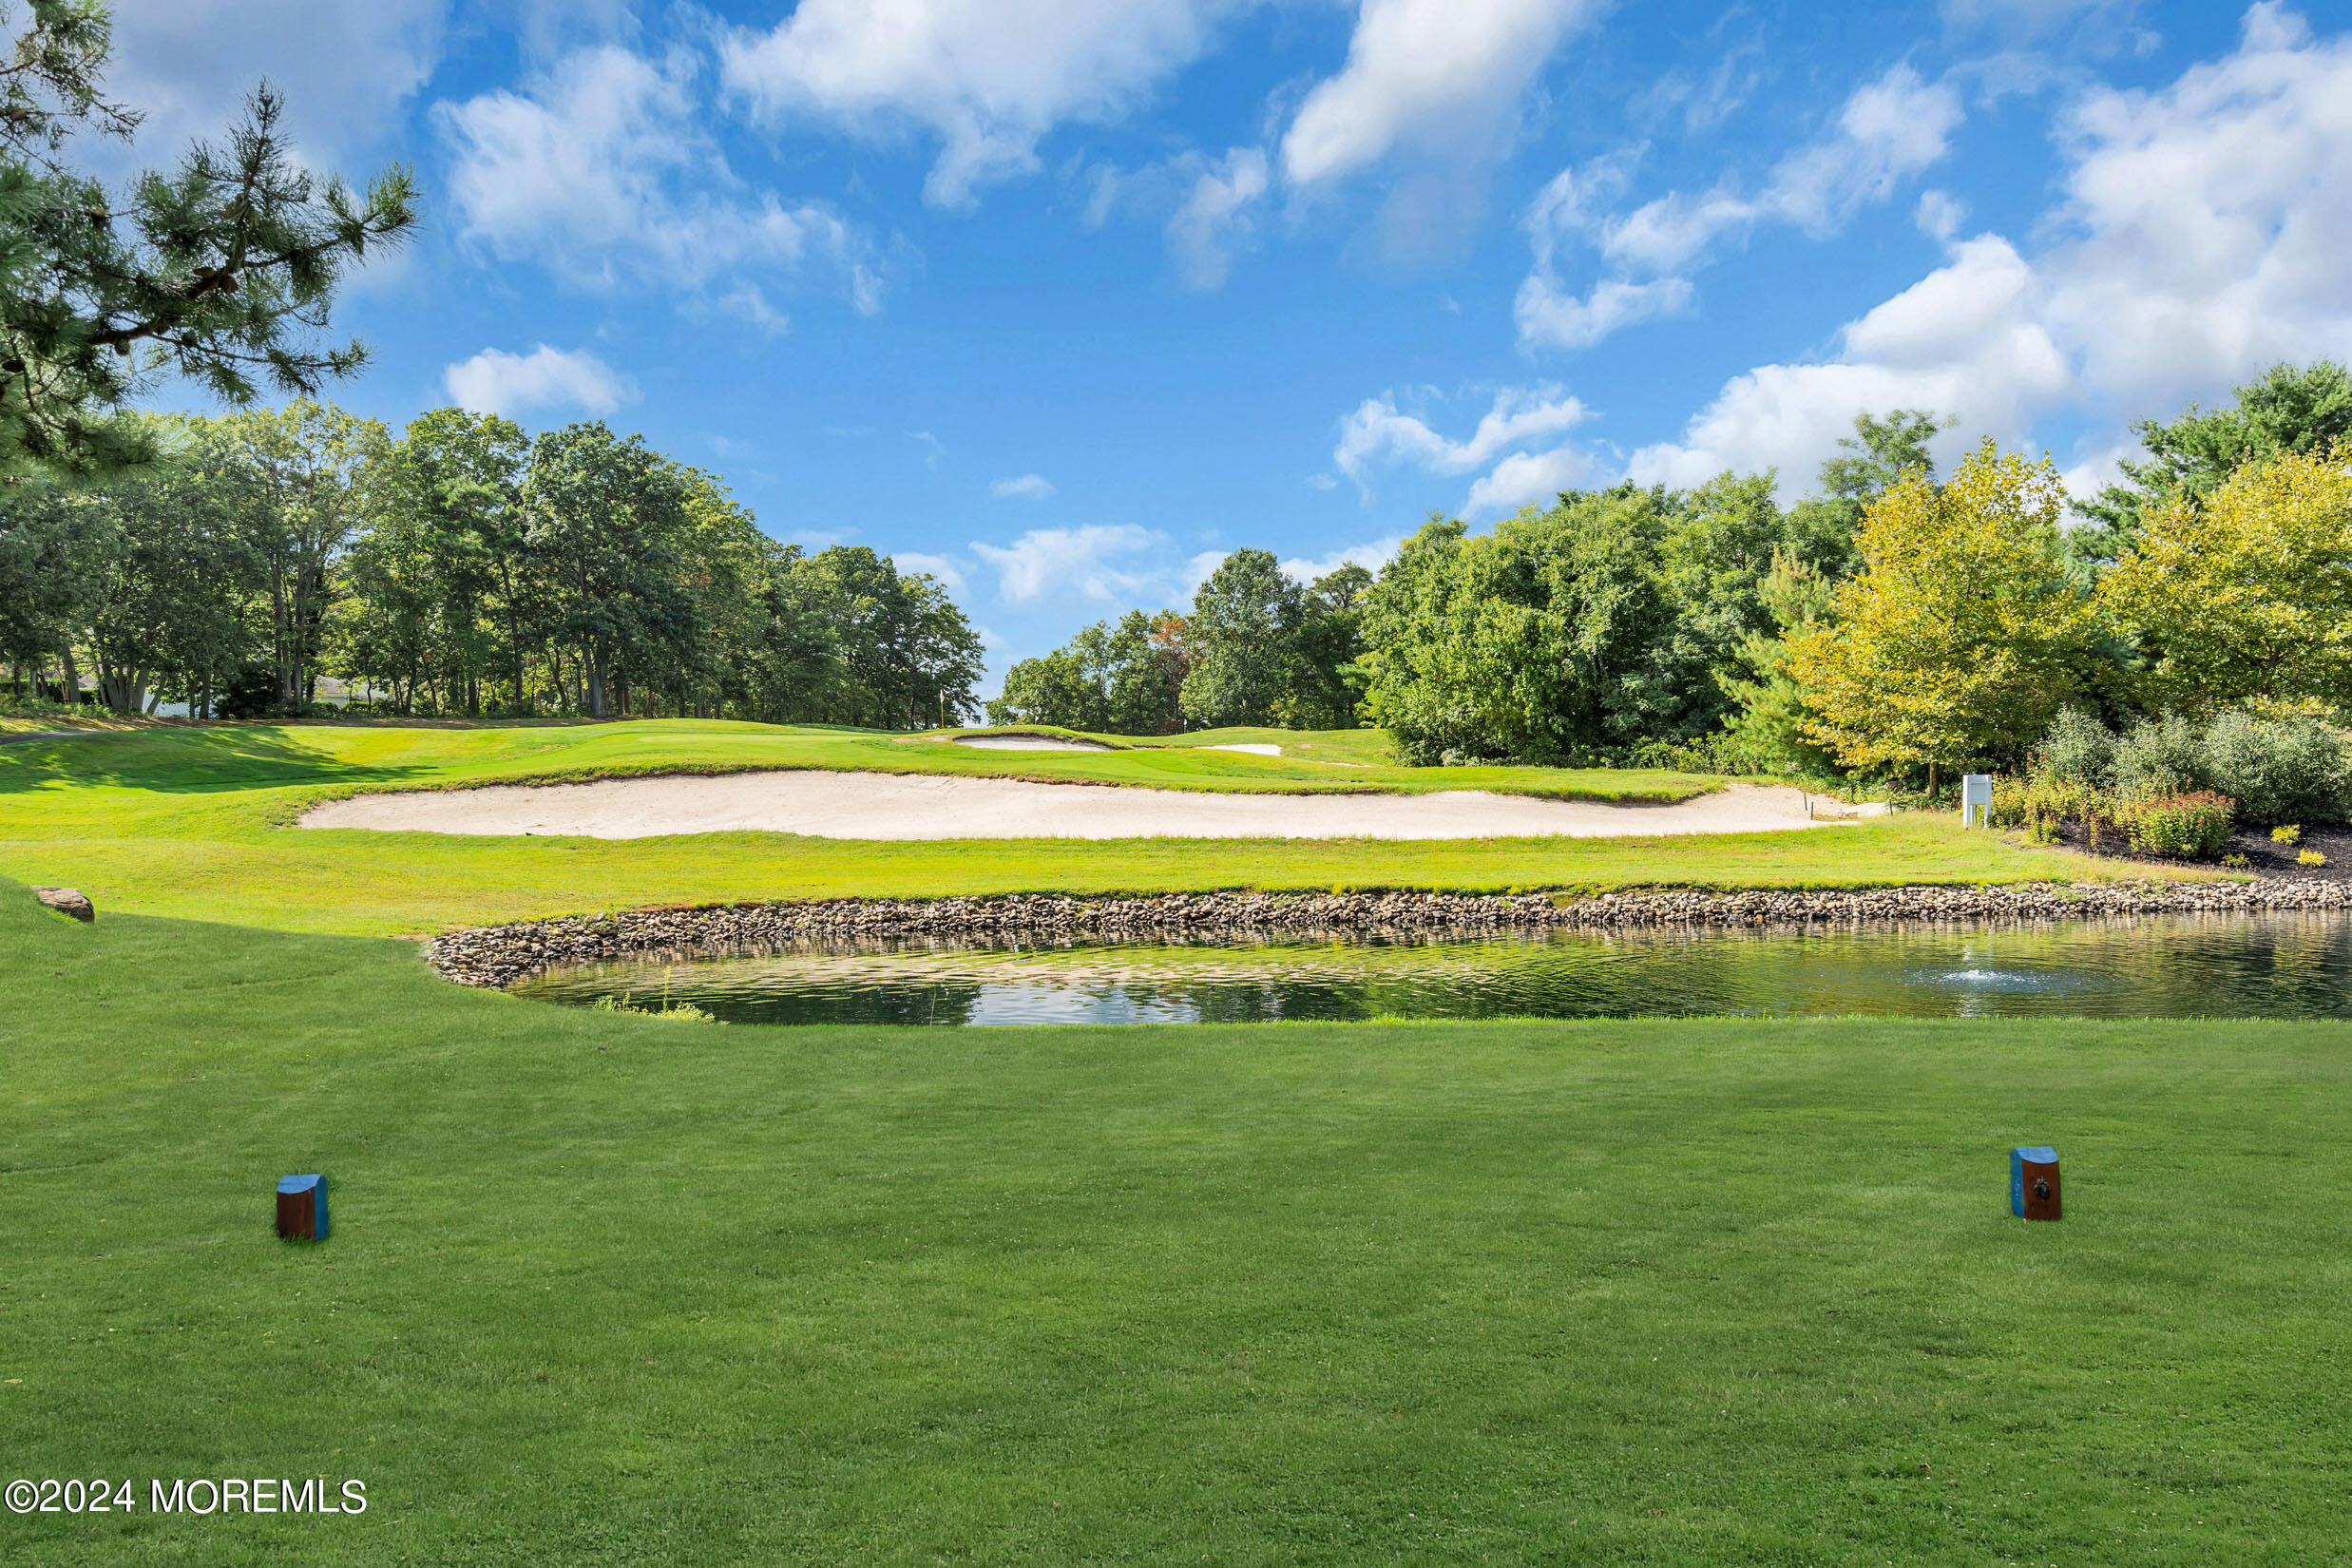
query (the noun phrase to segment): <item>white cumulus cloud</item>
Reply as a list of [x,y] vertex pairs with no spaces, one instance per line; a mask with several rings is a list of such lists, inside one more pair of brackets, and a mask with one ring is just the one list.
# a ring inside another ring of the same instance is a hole
[[931,576],[944,585],[952,596],[960,600],[967,594],[967,584],[963,563],[950,556],[920,552],[899,551],[891,554],[892,564],[902,573],[918,573]]
[[1205,291],[1223,286],[1235,250],[1248,242],[1251,235],[1250,209],[1265,196],[1270,182],[1267,156],[1257,148],[1233,148],[1216,165],[1201,168],[1185,201],[1167,223],[1169,245],[1187,286]]
[[919,126],[940,139],[941,150],[925,186],[928,200],[947,207],[968,204],[978,185],[1035,169],[1037,142],[1063,120],[1113,120],[1208,47],[1214,25],[1238,0],[804,0],[771,29],[735,29],[722,45],[723,77],[728,91],[773,125],[817,118],[866,135]]
[[436,107],[436,118],[454,155],[448,184],[463,235],[504,258],[531,258],[572,283],[603,288],[630,277],[696,288],[727,281],[729,308],[769,326],[781,321],[756,288],[745,290],[743,274],[796,275],[820,264],[839,277],[856,309],[878,310],[882,284],[866,238],[829,207],[745,189],[699,126],[698,66],[690,52],[677,49],[658,61],[616,45],[578,49],[516,90],[503,88]]
[[1056,487],[1041,475],[1033,472],[1010,478],[997,480],[990,487],[992,495],[999,499],[1045,500],[1056,494]]
[[1764,366],[1733,378],[1677,439],[1635,453],[1633,476],[1686,484],[1723,469],[1775,464],[1803,484],[1860,411],[1910,407],[1958,414],[1964,425],[1947,443],[1984,434],[2024,445],[2037,418],[2063,409],[2084,430],[2070,482],[2091,484],[2127,446],[2132,419],[2165,415],[2194,397],[2211,401],[2277,361],[2352,356],[2352,277],[2341,261],[2352,249],[2352,34],[2318,41],[2297,14],[2268,0],[2247,10],[2240,46],[2226,58],[2194,66],[2160,90],[2090,90],[2065,115],[2062,140],[2071,160],[2060,205],[2036,227],[2056,237],[2033,258],[1993,234],[1955,245],[1946,264],[1846,327],[1829,363]]
[[1009,605],[1077,599],[1106,604],[1133,604],[1165,576],[1164,564],[1154,559],[1168,546],[1166,536],[1135,525],[1093,525],[1073,528],[1032,529],[1004,547],[974,542],[971,551],[998,573],[998,596]]
[[1362,0],[1346,65],[1309,92],[1282,143],[1284,178],[1301,186],[1344,177],[1374,163],[1401,145],[1447,156],[1485,147],[1515,112],[1520,95],[1567,32],[1599,9],[1590,0]]
[[[1900,65],[1853,91],[1842,107],[1834,130],[1781,159],[1759,193],[1745,197],[1729,177],[1705,192],[1672,191],[1627,212],[1608,211],[1608,204],[1629,181],[1632,158],[1622,152],[1564,172],[1549,183],[1528,211],[1534,265],[1519,293],[1515,315],[1522,346],[1578,349],[1591,346],[1623,327],[1685,310],[1693,293],[1685,272],[1720,239],[1766,222],[1787,223],[1820,238],[1834,233],[1859,207],[1889,198],[1903,181],[1941,160],[1962,117],[1959,95],[1948,83],[1926,83],[1908,65]],[[1572,242],[1593,250],[1608,273],[1580,296],[1561,282],[1558,258]]]
[[1598,281],[1584,298],[1566,294],[1550,275],[1537,272],[1523,280],[1515,302],[1515,318],[1523,341],[1567,348],[1590,347],[1630,324],[1680,313],[1689,307],[1694,290],[1686,278],[1671,277],[1636,282],[1616,279]]
[[543,343],[525,355],[489,348],[445,370],[444,387],[454,403],[475,411],[509,415],[550,408],[574,408],[595,415],[606,415],[639,399],[636,384],[586,351],[560,351]]
[[1830,234],[1860,206],[1889,198],[1902,180],[1941,161],[1963,116],[1958,92],[1949,83],[1925,83],[1909,66],[1898,66],[1852,93],[1841,112],[1837,132],[1794,154],[1778,165],[1759,204],[1763,214],[1819,235]]
[[1087,190],[1084,222],[1092,230],[1121,214],[1160,223],[1179,279],[1189,288],[1208,293],[1224,285],[1235,257],[1254,243],[1259,209],[1272,184],[1268,157],[1261,148],[1237,146],[1214,160],[1193,148],[1128,171],[1104,163],[1086,169],[1082,177]]
[[2250,7],[2236,53],[2192,68],[2162,92],[2094,92],[2067,119],[2064,137],[2076,157],[2056,219],[2070,239],[2042,260],[2055,329],[2078,350],[2086,380],[2103,395],[2151,399],[2153,409],[2241,380],[2276,361],[2352,354],[2352,32],[2316,41],[2301,17],[2275,3]]
[[1548,450],[1514,453],[1474,483],[1462,509],[1464,516],[1474,518],[1514,511],[1525,506],[1549,506],[1560,492],[1578,487],[1594,476],[1598,465],[1586,451],[1565,445]]
[[1931,189],[1922,193],[1915,208],[1914,220],[1922,232],[1941,240],[1951,240],[1967,218],[1967,205],[1941,189]]
[[1485,467],[1510,448],[1544,442],[1561,435],[1587,418],[1589,411],[1578,400],[1549,385],[1526,389],[1507,388],[1496,393],[1491,407],[1468,437],[1457,442],[1442,435],[1421,417],[1401,411],[1394,392],[1366,400],[1342,421],[1340,437],[1333,453],[1333,464],[1364,488],[1367,469],[1376,465],[1405,464],[1443,475],[1467,473]]
[[265,77],[287,97],[288,125],[307,154],[332,160],[374,143],[396,128],[406,102],[423,86],[441,58],[449,0],[372,0],[367,4],[320,4],[316,0],[112,0],[115,55],[105,85],[108,95],[136,105],[148,115],[136,144],[143,162],[168,166],[190,137],[219,137],[239,111],[241,98]]
[[[1728,468],[1750,470],[1776,466],[1803,486],[1850,431],[1856,412],[1908,408],[1960,414],[1968,436],[1990,434],[2015,445],[2027,440],[2036,415],[2070,395],[2075,379],[2066,355],[2041,322],[2042,289],[2031,267],[2005,239],[1988,235],[1960,245],[1951,261],[1844,329],[1842,354],[1827,364],[1765,365],[1732,379],[1678,440],[1636,450],[1629,468],[1636,480],[1692,486]],[[1957,431],[1945,443],[1947,451],[1963,437]]]

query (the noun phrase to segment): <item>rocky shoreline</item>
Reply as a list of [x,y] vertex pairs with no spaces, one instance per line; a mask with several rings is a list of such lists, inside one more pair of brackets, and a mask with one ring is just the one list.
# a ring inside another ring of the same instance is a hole
[[1921,886],[1854,890],[1635,890],[1567,902],[1547,893],[1484,895],[1423,892],[1274,893],[1242,891],[1131,897],[1017,895],[924,900],[850,900],[702,907],[660,907],[454,931],[428,942],[425,956],[443,977],[461,984],[501,989],[548,968],[624,959],[705,957],[777,950],[809,939],[960,939],[1102,942],[1247,937],[1473,936],[1511,929],[2059,920],[2149,914],[2352,908],[2352,884],[2280,877],[2235,883],[2029,884],[2011,886]]

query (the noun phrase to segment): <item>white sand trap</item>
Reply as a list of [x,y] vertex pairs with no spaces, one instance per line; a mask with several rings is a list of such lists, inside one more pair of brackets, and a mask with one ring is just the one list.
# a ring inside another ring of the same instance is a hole
[[1207,749],[1269,756],[1279,756],[1283,755],[1282,746],[1274,743],[1222,743],[1191,749]]
[[1797,789],[1736,786],[1669,807],[1544,800],[1480,792],[1395,794],[1304,795],[1193,793],[1144,788],[1042,784],[1018,780],[808,771],[611,780],[572,784],[364,794],[316,807],[299,826],[471,834],[525,834],[624,838],[704,832],[756,831],[866,840],[1195,837],[1448,839],[1539,835],[1606,836],[1796,830],[1813,826]]
[[981,750],[1033,752],[1105,752],[1113,748],[1094,742],[1069,740],[1056,737],[1021,736],[985,736],[956,738],[955,744]]
[[1807,797],[1810,813],[1818,820],[1856,819],[1884,816],[1893,813],[1889,802],[1847,802],[1829,795],[1811,794]]

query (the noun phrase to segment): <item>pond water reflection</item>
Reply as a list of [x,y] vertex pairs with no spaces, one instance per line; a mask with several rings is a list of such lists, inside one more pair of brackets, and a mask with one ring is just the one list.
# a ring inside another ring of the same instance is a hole
[[1744,1015],[2017,1016],[2352,1018],[2352,913],[2152,916],[2082,922],[1541,932],[1423,940],[1214,942],[1067,946],[830,942],[757,955],[597,965],[552,972],[518,985],[518,994],[582,1004],[611,997],[640,1007],[688,1002],[730,1023],[947,1024],[1121,1023],[1319,1020]]

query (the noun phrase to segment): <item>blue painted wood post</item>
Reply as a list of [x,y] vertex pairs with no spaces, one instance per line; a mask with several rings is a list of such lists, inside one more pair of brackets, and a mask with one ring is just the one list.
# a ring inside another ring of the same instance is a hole
[[277,1185],[277,1229],[280,1239],[323,1241],[330,1233],[326,1179],[320,1173],[286,1176]]
[[2060,1218],[2059,1162],[2057,1152],[2050,1146],[2020,1146],[2010,1151],[2012,1214],[2030,1220],[2056,1220]]

